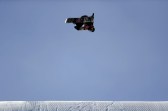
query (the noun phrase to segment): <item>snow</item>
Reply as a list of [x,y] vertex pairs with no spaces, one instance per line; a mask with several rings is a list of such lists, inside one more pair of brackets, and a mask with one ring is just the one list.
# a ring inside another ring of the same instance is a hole
[[156,111],[168,111],[168,101],[148,101],[150,102],[144,101],[105,101],[0,101],[0,111],[150,111],[148,110]]

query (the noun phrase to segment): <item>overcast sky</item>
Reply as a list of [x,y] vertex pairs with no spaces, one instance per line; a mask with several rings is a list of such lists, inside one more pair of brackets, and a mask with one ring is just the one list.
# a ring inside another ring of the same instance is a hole
[[[116,100],[114,101],[121,100],[127,101],[132,100],[168,100],[168,1],[164,0],[78,0],[13,0],[0,0],[0,100]],[[95,27],[96,29],[94,33],[87,31],[76,31],[73,24],[65,24],[64,22],[67,17],[79,17],[83,15],[92,15],[93,11],[95,14]]]

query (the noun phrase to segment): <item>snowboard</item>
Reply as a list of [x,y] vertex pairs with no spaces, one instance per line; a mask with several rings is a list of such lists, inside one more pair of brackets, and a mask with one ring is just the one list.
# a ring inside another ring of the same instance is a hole
[[75,23],[73,24],[79,23],[83,23],[84,22],[83,19],[79,18],[67,18],[65,21],[65,23]]
[[85,24],[84,23],[92,22],[93,23],[94,22],[94,18],[92,17],[85,17],[81,18],[67,18],[65,21],[65,23],[71,23],[76,24],[81,23]]

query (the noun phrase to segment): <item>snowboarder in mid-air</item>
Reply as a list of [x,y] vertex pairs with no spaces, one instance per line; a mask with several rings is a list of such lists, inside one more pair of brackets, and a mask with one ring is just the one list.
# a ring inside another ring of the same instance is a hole
[[77,25],[73,27],[77,30],[88,30],[92,32],[96,31],[95,30],[93,23],[94,25],[94,14],[93,12],[92,16],[88,16],[86,15],[82,16],[79,18],[67,18],[65,21],[65,23],[72,23]]

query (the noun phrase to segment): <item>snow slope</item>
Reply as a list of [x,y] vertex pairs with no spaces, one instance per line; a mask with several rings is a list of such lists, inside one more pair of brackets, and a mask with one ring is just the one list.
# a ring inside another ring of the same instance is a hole
[[168,111],[168,101],[0,101],[0,111]]

